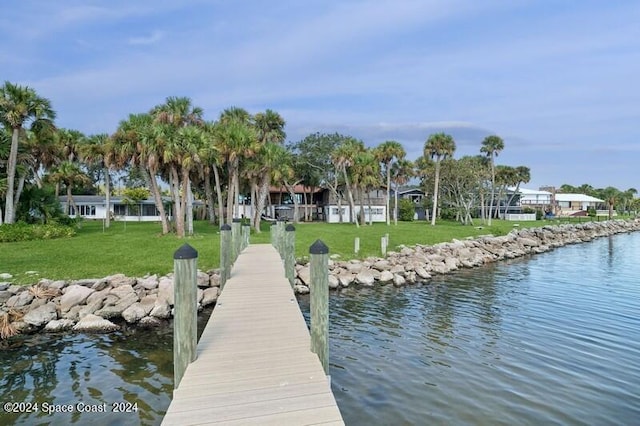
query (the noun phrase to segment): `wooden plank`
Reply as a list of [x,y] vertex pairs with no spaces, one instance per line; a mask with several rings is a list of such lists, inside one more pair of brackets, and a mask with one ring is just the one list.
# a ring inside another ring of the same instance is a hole
[[288,280],[284,277],[284,268],[278,252],[269,245],[250,245],[238,257],[197,347],[198,358],[187,367],[183,378],[163,421],[167,425],[223,424],[228,425],[251,424],[260,425],[305,424],[344,424],[322,367],[316,354],[311,353],[309,332]]

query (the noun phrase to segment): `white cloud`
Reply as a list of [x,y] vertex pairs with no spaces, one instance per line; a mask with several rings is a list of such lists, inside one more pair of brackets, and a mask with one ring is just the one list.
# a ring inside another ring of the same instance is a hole
[[128,39],[128,44],[133,45],[147,45],[154,44],[158,42],[164,38],[164,33],[161,31],[153,31],[152,33],[146,36],[137,37],[133,37]]

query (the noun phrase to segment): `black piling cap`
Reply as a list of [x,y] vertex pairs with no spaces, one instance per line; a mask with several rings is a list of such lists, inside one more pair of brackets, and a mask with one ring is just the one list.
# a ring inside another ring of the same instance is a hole
[[318,239],[310,246],[309,253],[312,254],[327,254],[329,251],[328,247],[319,239]]
[[231,226],[228,224],[223,224],[220,229],[222,231],[229,231],[231,230]]
[[198,257],[198,253],[193,247],[186,243],[180,247],[174,254],[174,259],[194,259]]
[[232,222],[235,223],[240,223],[241,221],[241,219],[239,218],[233,218]]
[[285,227],[285,231],[295,231],[295,226],[291,224],[289,224]]

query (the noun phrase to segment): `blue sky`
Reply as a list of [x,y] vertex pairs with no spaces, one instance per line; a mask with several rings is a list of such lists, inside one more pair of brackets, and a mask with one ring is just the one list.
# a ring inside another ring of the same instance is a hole
[[296,141],[313,132],[338,132],[361,138],[370,147],[391,138],[402,142],[413,160],[419,155],[428,135],[442,130],[453,135],[458,145],[456,156],[478,153],[482,139],[489,134],[501,135],[507,146],[497,159],[500,164],[529,166],[533,172],[530,186],[590,183],[597,187],[640,188],[637,170],[640,145],[640,1],[465,0],[292,1],[116,0],[108,1],[70,0],[60,1],[4,0],[0,17],[0,79],[30,86],[53,102],[59,126],[91,133],[114,133],[119,121],[136,112],[145,112],[169,96],[188,96],[205,111],[205,118],[214,120],[225,107],[241,106],[253,113],[272,108],[285,117],[288,140]]

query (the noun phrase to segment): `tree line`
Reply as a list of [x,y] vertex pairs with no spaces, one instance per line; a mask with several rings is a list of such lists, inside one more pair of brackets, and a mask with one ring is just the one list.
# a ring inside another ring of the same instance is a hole
[[[40,96],[31,88],[5,82],[0,90],[0,224],[34,220],[47,221],[54,217],[59,193],[64,189],[69,206],[77,211],[73,198],[74,193],[96,193],[98,181],[102,183],[107,205],[113,192],[112,180],[115,173],[126,176],[127,186],[147,188],[159,213],[163,235],[173,231],[180,237],[193,232],[194,197],[203,200],[210,223],[229,222],[238,215],[241,196],[250,199],[252,205],[250,223],[260,233],[261,215],[269,201],[269,187],[285,187],[294,204],[294,221],[300,220],[295,187],[300,184],[307,190],[303,196],[304,220],[312,219],[311,206],[314,188],[327,188],[338,203],[340,220],[365,225],[364,204],[371,206],[371,191],[385,187],[386,223],[398,220],[398,187],[417,181],[427,194],[431,225],[444,209],[461,223],[470,224],[479,209],[479,217],[490,225],[508,189],[530,181],[529,167],[496,165],[496,159],[505,146],[500,136],[490,135],[482,141],[478,155],[453,158],[456,147],[453,137],[444,133],[430,134],[424,143],[423,156],[409,162],[404,146],[391,139],[371,148],[356,138],[336,133],[313,133],[299,141],[286,144],[285,121],[280,114],[272,110],[251,114],[242,108],[231,107],[221,112],[216,120],[205,120],[203,110],[186,97],[171,97],[143,113],[131,114],[110,134],[83,135],[80,131],[55,127],[56,114],[49,100]],[[342,202],[349,205],[349,218],[342,217]],[[105,226],[109,227],[111,218],[107,214]],[[395,194],[394,200],[389,199],[392,188]],[[356,216],[356,204],[361,206]]]

